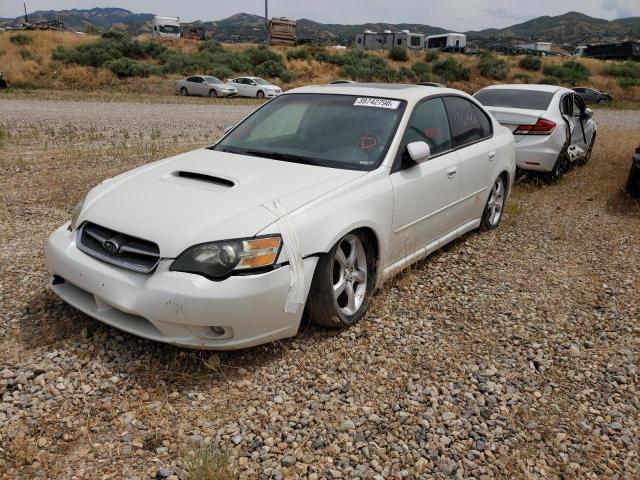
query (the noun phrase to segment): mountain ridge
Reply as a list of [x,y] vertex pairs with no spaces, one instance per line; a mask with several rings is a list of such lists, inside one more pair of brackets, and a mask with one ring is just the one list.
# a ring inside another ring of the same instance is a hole
[[[542,16],[500,29],[494,28],[465,32],[471,42],[480,44],[525,42],[530,41],[549,41],[559,44],[610,42],[616,42],[631,38],[640,38],[640,16],[609,20],[596,18],[575,11],[556,16]],[[154,13],[135,13],[118,7],[106,8],[97,7],[90,9],[43,10],[28,13],[30,22],[40,19],[49,19],[55,16],[62,17],[69,29],[79,31],[102,30],[113,28],[121,29],[133,34],[147,33],[151,31],[150,26]],[[371,22],[363,24],[351,24],[323,23],[304,18],[298,21],[298,34],[300,38],[330,42],[347,42],[353,39],[355,34],[367,29],[376,31],[391,30],[395,31],[404,30],[430,35],[454,31],[440,27],[416,23],[401,23]],[[264,17],[247,13],[238,13],[229,17],[213,21],[200,21],[192,22],[204,25],[219,38],[240,41],[259,41],[264,38]],[[21,24],[23,16],[12,19],[0,19],[0,26],[16,26]]]

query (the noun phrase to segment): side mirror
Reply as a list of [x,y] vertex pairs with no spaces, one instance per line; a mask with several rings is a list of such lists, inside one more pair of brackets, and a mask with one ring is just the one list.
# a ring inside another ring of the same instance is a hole
[[586,108],[584,111],[584,115],[585,117],[590,119],[593,117],[594,113],[592,109],[590,108]]
[[423,141],[419,141],[408,144],[406,148],[409,158],[417,165],[425,162],[429,159],[431,154],[429,145]]

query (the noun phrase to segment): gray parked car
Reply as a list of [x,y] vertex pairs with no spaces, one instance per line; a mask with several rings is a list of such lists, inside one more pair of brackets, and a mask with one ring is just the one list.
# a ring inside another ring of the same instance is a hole
[[238,92],[237,88],[229,84],[223,82],[216,77],[210,76],[191,76],[185,79],[177,81],[175,86],[176,92],[183,96],[195,95],[199,96],[218,97],[223,97],[236,96]]
[[572,89],[588,104],[603,104],[612,102],[613,100],[612,96],[606,93],[603,93],[591,88],[585,87],[577,87]]

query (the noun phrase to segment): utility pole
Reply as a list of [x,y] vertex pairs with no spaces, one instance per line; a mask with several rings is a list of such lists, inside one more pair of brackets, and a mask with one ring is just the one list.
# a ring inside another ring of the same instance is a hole
[[265,43],[268,43],[268,27],[269,23],[268,10],[268,0],[265,0]]
[[29,24],[28,20],[28,18],[27,11],[26,2],[22,5],[24,6],[25,18],[25,23]]

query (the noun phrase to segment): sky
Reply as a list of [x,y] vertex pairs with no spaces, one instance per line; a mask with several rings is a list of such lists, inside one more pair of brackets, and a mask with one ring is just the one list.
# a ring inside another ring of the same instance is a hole
[[[498,0],[457,0],[453,1],[413,0],[269,0],[269,15],[296,18],[306,18],[324,23],[358,24],[367,22],[408,23],[420,23],[459,31],[476,30],[487,28],[501,28],[544,15],[557,15],[572,11],[576,11],[599,18],[614,19],[640,15],[640,0],[536,0],[528,1]],[[72,8],[85,9],[96,7],[120,7],[139,13],[150,13],[169,16],[179,16],[183,21],[204,20],[218,20],[240,12],[264,15],[264,0],[178,0],[27,0],[28,11],[68,9]],[[15,17],[23,13],[23,0],[0,0],[0,17]]]

